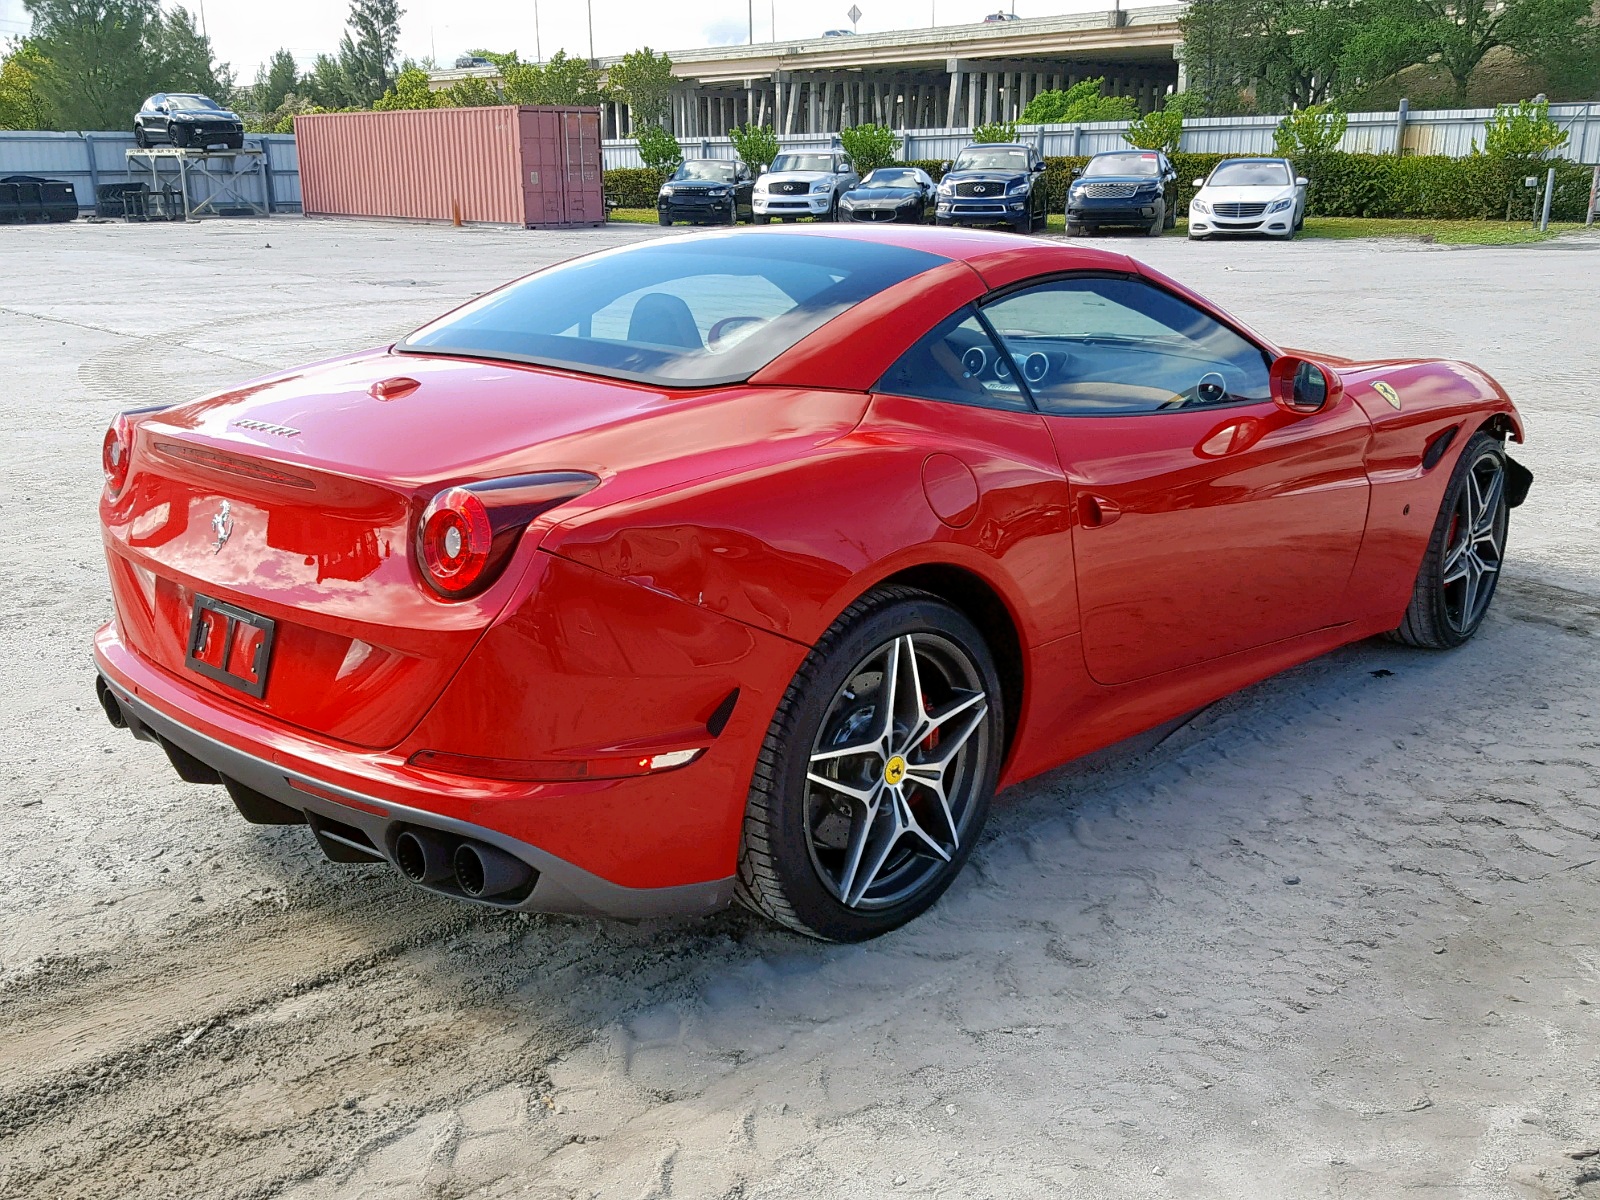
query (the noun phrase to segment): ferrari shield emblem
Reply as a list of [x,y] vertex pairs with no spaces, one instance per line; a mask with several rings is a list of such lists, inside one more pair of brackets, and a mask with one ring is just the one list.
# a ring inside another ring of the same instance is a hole
[[1399,393],[1388,382],[1378,381],[1372,384],[1375,391],[1392,407],[1397,411],[1402,408],[1402,402]]

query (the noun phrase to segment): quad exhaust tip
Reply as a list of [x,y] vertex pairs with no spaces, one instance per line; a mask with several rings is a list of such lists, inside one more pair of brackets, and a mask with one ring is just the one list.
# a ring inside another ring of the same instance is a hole
[[435,884],[451,878],[454,873],[452,858],[448,848],[441,839],[427,832],[408,829],[399,834],[395,842],[395,861],[402,874],[416,884]]
[[453,858],[454,874],[457,885],[465,894],[474,898],[488,898],[517,890],[527,884],[532,875],[532,869],[519,859],[483,844],[465,841],[456,848]]

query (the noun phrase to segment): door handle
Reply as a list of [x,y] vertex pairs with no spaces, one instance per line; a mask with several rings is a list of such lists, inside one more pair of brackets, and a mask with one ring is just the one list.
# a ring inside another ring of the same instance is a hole
[[1089,493],[1085,493],[1080,497],[1079,508],[1081,522],[1087,528],[1099,528],[1113,523],[1122,515],[1122,511],[1116,503],[1104,497]]

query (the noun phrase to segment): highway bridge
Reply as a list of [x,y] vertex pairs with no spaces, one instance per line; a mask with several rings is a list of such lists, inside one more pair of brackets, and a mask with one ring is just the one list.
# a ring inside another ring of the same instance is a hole
[[[1134,97],[1144,112],[1157,107],[1169,89],[1182,89],[1179,20],[1187,5],[1175,4],[1110,11],[668,52],[681,85],[673,92],[670,126],[677,137],[720,136],[737,124],[767,124],[786,134],[827,133],[861,123],[878,123],[898,129],[970,127],[993,120],[1016,120],[1034,95],[1101,75],[1107,79],[1107,93]],[[609,101],[603,108],[606,138],[631,136],[632,120],[625,104]],[[495,67],[432,71],[430,85],[439,90],[464,77],[497,78]],[[597,63],[603,71],[620,59],[604,58]]]

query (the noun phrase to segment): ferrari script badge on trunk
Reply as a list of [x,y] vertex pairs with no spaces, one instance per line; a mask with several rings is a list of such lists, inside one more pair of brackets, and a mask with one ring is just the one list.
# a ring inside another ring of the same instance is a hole
[[224,500],[218,513],[212,518],[211,525],[214,535],[213,550],[214,554],[219,552],[230,538],[233,527],[230,502]]

